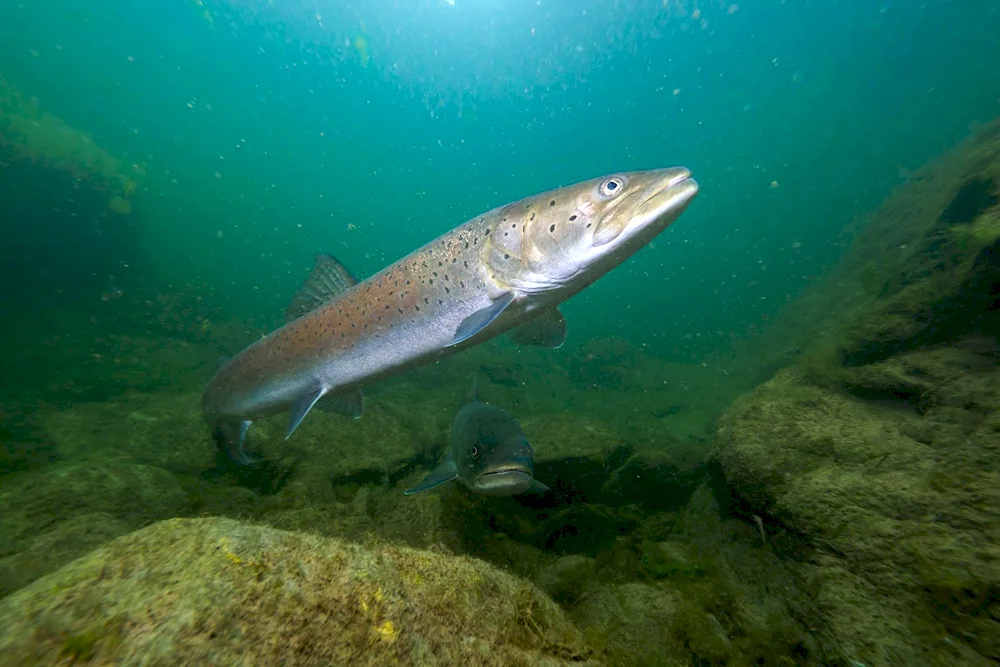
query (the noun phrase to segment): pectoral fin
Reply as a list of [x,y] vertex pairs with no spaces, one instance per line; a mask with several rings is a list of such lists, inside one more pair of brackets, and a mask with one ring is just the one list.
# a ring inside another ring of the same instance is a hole
[[488,306],[466,317],[458,327],[452,340],[446,347],[454,346],[470,338],[483,330],[499,317],[502,312],[512,303],[515,297],[513,292],[506,292]]
[[363,413],[364,405],[363,396],[360,390],[357,389],[344,393],[339,392],[326,396],[316,404],[316,407],[327,412],[331,412],[347,416],[356,419],[360,418]]
[[544,484],[534,479],[529,489],[524,493],[533,494],[543,494],[549,491],[551,489]]
[[297,428],[308,413],[317,402],[327,393],[327,388],[318,385],[315,389],[303,394],[297,399],[292,408],[288,427],[286,435],[287,440]]
[[404,495],[410,495],[432,489],[456,478],[457,474],[457,468],[454,459],[449,449],[449,451],[439,465],[418,484],[414,487],[404,491]]
[[556,307],[545,311],[525,323],[518,326],[511,331],[510,338],[519,345],[540,347],[550,349],[557,349],[563,345],[567,336],[567,324],[561,313]]

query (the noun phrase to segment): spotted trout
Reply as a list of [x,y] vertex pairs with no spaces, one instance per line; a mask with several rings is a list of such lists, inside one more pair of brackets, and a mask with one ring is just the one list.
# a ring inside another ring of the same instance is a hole
[[362,386],[439,359],[507,332],[519,344],[558,348],[566,338],[566,322],[557,307],[633,255],[671,224],[696,196],[699,187],[686,168],[676,167],[605,176],[545,192],[479,214],[360,283],[330,255],[319,255],[312,270],[285,313],[286,324],[248,347],[220,368],[203,394],[203,412],[217,445],[237,461],[252,462],[244,447],[248,429],[254,420],[289,411],[288,438],[315,405],[357,418],[363,412]]

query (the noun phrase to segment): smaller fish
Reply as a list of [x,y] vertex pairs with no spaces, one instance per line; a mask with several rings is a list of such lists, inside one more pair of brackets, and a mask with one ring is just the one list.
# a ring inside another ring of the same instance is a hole
[[479,401],[477,388],[474,384],[472,402],[460,410],[453,423],[451,446],[438,466],[416,486],[405,491],[407,496],[434,488],[455,479],[475,493],[493,496],[506,496],[527,493],[544,493],[550,488],[534,479],[533,450],[519,424],[503,409]]
[[108,290],[101,295],[101,300],[106,302],[110,301],[115,300],[123,296],[124,292],[122,289],[113,285],[108,288]]

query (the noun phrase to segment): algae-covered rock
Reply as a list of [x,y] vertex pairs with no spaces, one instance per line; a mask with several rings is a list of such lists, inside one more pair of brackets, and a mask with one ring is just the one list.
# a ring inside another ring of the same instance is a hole
[[119,459],[127,457],[133,461],[177,472],[198,472],[212,465],[216,453],[207,428],[200,415],[200,393],[148,393],[133,391],[102,402],[80,403],[64,409],[46,411],[40,419],[46,437],[57,446],[60,455],[73,461]]
[[64,463],[34,472],[7,477],[0,494],[0,595],[5,595],[118,535],[150,522],[178,515],[187,509],[187,497],[172,474],[160,468],[106,460],[106,462]]
[[867,665],[923,664],[976,665],[1000,658],[1000,625],[989,611],[1000,586],[1000,524],[995,510],[1000,504],[1000,420],[994,408],[1000,389],[995,349],[981,341],[966,345],[915,351],[846,373],[850,381],[840,390],[816,387],[796,370],[785,371],[736,404],[721,424],[715,457],[729,485],[735,510],[749,521],[757,521],[780,548],[787,548],[803,585],[810,588],[823,617],[819,632],[825,642],[842,646],[846,655]]
[[62,522],[26,541],[23,550],[11,550],[11,554],[0,559],[0,597],[15,591],[72,560],[130,531],[130,526],[106,511],[82,514]]
[[678,665],[691,664],[683,660],[691,655],[682,642],[673,635],[670,630],[676,619],[681,601],[680,596],[669,588],[652,586],[636,582],[601,586],[572,610],[572,617],[587,633],[589,641],[602,646],[612,664],[631,665]]
[[0,532],[17,540],[28,539],[58,523],[85,514],[107,513],[135,525],[176,515],[185,508],[185,496],[173,475],[159,468],[122,462],[109,461],[102,463],[66,463],[6,480],[0,495]]
[[215,664],[269,665],[274,664],[553,665],[589,662],[581,634],[550,599],[527,583],[476,560],[377,544],[364,547],[311,535],[287,532],[220,519],[174,520],[162,522],[118,539],[0,602],[0,654],[6,664],[53,664],[62,661],[92,660],[100,663]]
[[596,566],[594,559],[580,555],[568,555],[560,558],[551,565],[537,574],[534,580],[537,585],[554,599],[560,602],[573,602],[585,594],[588,589],[595,584]]

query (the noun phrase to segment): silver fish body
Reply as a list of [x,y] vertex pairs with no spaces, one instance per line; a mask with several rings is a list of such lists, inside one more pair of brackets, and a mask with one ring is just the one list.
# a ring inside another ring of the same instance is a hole
[[306,295],[295,317],[283,327],[252,344],[218,371],[203,395],[203,412],[219,444],[238,459],[243,456],[242,443],[253,420],[291,410],[288,436],[317,402],[356,417],[361,413],[360,386],[459,351],[523,325],[513,336],[528,343],[557,347],[565,337],[565,323],[556,307],[631,256],[675,220],[699,191],[686,168],[672,168],[607,176],[539,194],[480,214],[358,284],[329,257],[325,266],[318,265],[301,292]]

